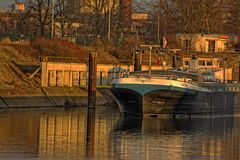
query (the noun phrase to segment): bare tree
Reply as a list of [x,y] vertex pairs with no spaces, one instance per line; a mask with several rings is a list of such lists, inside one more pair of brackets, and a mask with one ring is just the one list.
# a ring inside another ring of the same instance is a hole
[[227,17],[226,25],[227,23],[226,28],[226,32],[231,33],[239,34],[240,30],[240,11],[239,13],[240,7],[240,1],[238,0],[230,0],[228,6],[227,6],[229,10],[229,14],[225,16]]
[[[98,36],[102,35],[100,36],[106,35],[106,30],[108,22],[108,13],[111,12],[111,20],[114,20],[114,16],[117,10],[116,9],[118,4],[117,2],[119,1],[115,0],[82,0],[84,10],[83,8],[83,11],[86,16],[87,14],[87,21],[84,23],[88,25],[88,29],[90,33],[93,32],[91,33]],[[113,21],[110,22],[113,24]]]
[[46,33],[45,33],[48,26],[51,22],[50,16],[51,12],[51,0],[31,0],[33,1],[29,1],[29,2],[27,5],[26,11],[24,15],[23,16],[25,20],[24,20],[25,22],[23,23],[28,23],[26,22],[32,23],[33,28],[38,31],[38,34],[42,37],[46,36]]
[[205,33],[211,33],[222,32],[223,30],[222,26],[224,22],[225,18],[225,15],[227,11],[225,10],[226,2],[228,1],[224,0],[206,0],[201,3],[202,10],[199,10],[203,12],[200,12],[202,16],[201,17],[201,23],[202,31]]
[[[54,17],[56,18],[56,22],[60,25],[55,25],[55,29],[56,28],[61,31],[61,36],[63,37],[68,34],[69,29],[70,30],[73,23],[75,19],[76,15],[73,14],[73,11],[75,8],[80,6],[76,6],[73,8],[70,10],[66,9],[68,8],[67,5],[68,0],[57,0],[56,2],[55,9],[55,13],[56,13]],[[70,13],[71,11],[72,13]]]
[[185,33],[210,33],[221,32],[223,31],[223,27],[226,17],[227,12],[225,8],[228,0],[192,0],[194,1],[186,0],[155,0],[153,3],[151,0],[150,4],[147,0],[141,3],[149,4],[147,5],[152,8],[155,12],[150,14],[156,14],[155,17],[160,16],[161,25],[161,29],[168,33],[184,32]]

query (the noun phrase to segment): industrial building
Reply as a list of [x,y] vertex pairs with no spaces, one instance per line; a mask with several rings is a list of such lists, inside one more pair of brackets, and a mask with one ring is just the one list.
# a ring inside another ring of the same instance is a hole
[[[69,62],[59,60],[57,61],[45,58],[46,59],[42,62],[41,69],[42,67],[41,82],[41,86],[44,87],[52,87],[56,86],[61,87],[83,87],[87,86],[88,80],[88,67],[87,63],[74,62],[68,61]],[[132,72],[133,70],[133,65],[117,64],[98,64],[97,67],[97,86],[110,86],[113,78],[120,77],[121,77],[128,72]],[[162,69],[162,66],[157,65],[153,65],[151,69]],[[141,70],[148,70],[148,65],[143,65]]]

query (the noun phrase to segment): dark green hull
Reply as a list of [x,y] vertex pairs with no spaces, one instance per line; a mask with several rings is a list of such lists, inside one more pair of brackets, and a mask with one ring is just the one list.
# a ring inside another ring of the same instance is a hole
[[177,114],[200,115],[225,115],[240,114],[240,106],[239,102],[240,96],[238,92],[184,92],[177,90],[171,90],[161,89],[152,91],[147,93],[143,95],[138,92],[131,90],[133,89],[119,88],[114,88],[113,86],[112,91],[115,96],[119,106],[120,112],[124,114],[138,115],[149,114]]

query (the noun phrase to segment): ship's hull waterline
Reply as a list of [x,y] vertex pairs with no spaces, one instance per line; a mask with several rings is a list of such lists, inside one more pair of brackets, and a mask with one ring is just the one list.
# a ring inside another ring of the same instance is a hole
[[[149,114],[179,114],[210,115],[215,114],[213,115],[222,114],[231,115],[238,112],[235,111],[239,108],[238,102],[239,94],[231,92],[212,92],[200,87],[196,85],[183,82],[179,82],[172,80],[167,80],[163,79],[159,84],[159,79],[138,79],[140,78],[130,79],[125,78],[117,80],[113,84],[112,91],[115,96],[119,106],[120,112],[124,114],[138,115]],[[154,83],[154,81],[158,81],[158,82]]]

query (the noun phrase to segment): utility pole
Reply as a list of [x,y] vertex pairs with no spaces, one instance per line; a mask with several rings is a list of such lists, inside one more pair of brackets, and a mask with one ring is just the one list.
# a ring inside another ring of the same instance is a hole
[[108,0],[108,38],[109,42],[111,38],[111,11],[110,0]]
[[54,35],[54,7],[55,3],[54,0],[52,0],[52,19],[51,32],[51,39],[53,39]]

